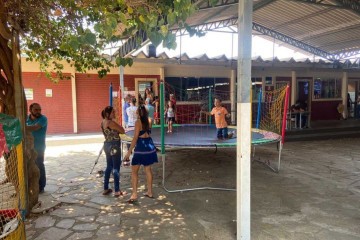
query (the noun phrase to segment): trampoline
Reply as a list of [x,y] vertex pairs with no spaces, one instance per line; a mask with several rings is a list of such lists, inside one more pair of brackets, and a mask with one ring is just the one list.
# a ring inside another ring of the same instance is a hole
[[[165,134],[165,141],[164,143],[165,147],[170,147],[174,148],[178,147],[182,148],[196,148],[219,147],[235,147],[238,140],[236,136],[230,139],[220,140],[216,139],[216,129],[215,125],[203,124],[173,124],[173,132]],[[252,129],[252,145],[258,145],[278,142],[282,139],[280,135],[272,132],[258,129]],[[161,146],[161,129],[159,125],[157,125],[152,127],[152,131],[151,136],[156,146],[159,147]],[[131,142],[134,132],[133,128],[127,132],[125,137],[121,137],[123,142]],[[229,126],[229,133],[232,132],[236,133],[236,127]]]
[[[218,140],[216,134],[216,129],[215,125],[203,124],[173,124],[173,133],[165,133],[164,140],[164,144],[165,148],[209,148],[213,147],[218,148],[235,148],[239,140],[236,136],[230,139]],[[252,129],[252,135],[253,157],[255,152],[255,146],[266,144],[281,142],[282,136],[273,132],[257,129]],[[163,186],[166,191],[171,192],[178,192],[200,190],[217,190],[234,191],[237,189],[219,188],[207,187],[191,188],[175,190],[170,190],[165,187],[165,154],[162,155],[163,167]],[[161,130],[160,126],[156,125],[152,127],[151,136],[156,147],[161,147]],[[122,144],[130,144],[134,134],[134,129],[128,129],[125,135],[121,135]],[[278,169],[277,170],[270,166],[270,162],[260,162],[266,165],[274,171],[278,173],[280,165],[281,147],[279,149]],[[236,133],[236,127],[229,126],[229,133]],[[167,129],[165,126],[165,132]]]

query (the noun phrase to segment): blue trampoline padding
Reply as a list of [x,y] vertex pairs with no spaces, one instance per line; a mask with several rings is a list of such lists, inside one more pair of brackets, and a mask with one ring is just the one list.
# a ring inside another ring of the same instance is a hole
[[[211,146],[224,147],[235,147],[237,143],[240,139],[238,137],[224,140],[217,140],[217,134],[215,125],[201,124],[174,124],[172,133],[166,133],[167,127],[164,128],[165,134],[165,147],[207,147]],[[252,129],[252,144],[256,145],[269,143],[273,142],[277,142],[281,140],[281,136],[275,133],[263,130],[257,129]],[[153,126],[151,136],[155,145],[157,146],[161,146],[161,128],[158,126]],[[126,132],[126,137],[122,137],[122,142],[130,142],[134,133],[133,129]],[[236,134],[236,127],[231,126],[229,129],[229,133],[234,131]]]

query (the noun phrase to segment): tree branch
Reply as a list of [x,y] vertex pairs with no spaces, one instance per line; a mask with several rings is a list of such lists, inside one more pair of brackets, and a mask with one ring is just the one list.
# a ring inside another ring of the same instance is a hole
[[10,29],[6,26],[7,21],[6,16],[7,18],[7,14],[5,14],[6,10],[5,9],[4,2],[2,1],[0,1],[0,34],[4,39],[8,40],[12,37]]

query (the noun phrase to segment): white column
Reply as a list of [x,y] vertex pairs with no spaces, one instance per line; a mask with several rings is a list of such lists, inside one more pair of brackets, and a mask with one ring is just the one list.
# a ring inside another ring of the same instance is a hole
[[296,78],[296,73],[297,72],[293,71],[291,73],[292,80],[291,78],[291,99],[290,106],[295,104],[296,100],[296,93],[297,89]]
[[230,85],[230,92],[231,110],[231,124],[234,125],[236,124],[236,91],[235,87],[236,77],[236,70],[231,70]]
[[343,116],[344,118],[348,118],[349,113],[348,112],[347,105],[347,101],[348,85],[348,74],[347,72],[343,72],[342,81],[342,95],[341,93],[342,98],[342,102],[344,106]]
[[[164,67],[160,67],[159,69],[160,81],[165,81],[165,72]],[[159,96],[161,94],[155,94]]]
[[74,133],[78,133],[78,122],[77,124],[78,119],[77,114],[77,103],[76,86],[76,71],[74,66],[71,70],[71,89],[72,103],[73,121],[73,131]]
[[[123,107],[125,103],[124,99],[125,97],[125,93],[124,95],[125,90],[124,81],[124,68],[125,67],[121,66],[119,68],[119,86],[121,94],[119,101],[121,101],[121,109],[119,109],[119,111],[123,111]],[[121,122],[122,126],[125,126],[124,116],[122,112],[122,117]]]
[[244,0],[238,2],[238,18],[238,62],[237,67],[238,71],[237,100],[237,136],[242,136],[237,138],[237,220],[237,239],[246,240],[250,240],[251,233],[250,229],[251,225],[251,210],[250,206],[251,174],[250,175],[251,161],[250,157],[251,149],[251,60],[252,38],[252,18],[253,0]]

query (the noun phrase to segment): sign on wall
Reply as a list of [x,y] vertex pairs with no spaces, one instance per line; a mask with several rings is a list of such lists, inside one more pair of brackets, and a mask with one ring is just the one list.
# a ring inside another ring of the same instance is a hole
[[26,100],[33,100],[34,97],[33,90],[32,88],[24,88],[24,89]]
[[46,90],[46,95],[44,96],[48,97],[52,97],[53,93],[52,95],[52,89],[46,89],[45,92]]

